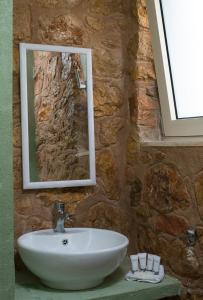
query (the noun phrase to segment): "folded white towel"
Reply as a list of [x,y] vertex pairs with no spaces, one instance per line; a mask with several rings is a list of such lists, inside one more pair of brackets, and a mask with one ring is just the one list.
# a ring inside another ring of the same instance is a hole
[[133,273],[134,272],[130,271],[126,274],[125,279],[129,281],[135,281],[144,282],[157,283],[161,282],[164,278],[164,269],[163,265],[160,265],[159,272],[159,274],[155,275],[153,272],[149,271],[137,271]]

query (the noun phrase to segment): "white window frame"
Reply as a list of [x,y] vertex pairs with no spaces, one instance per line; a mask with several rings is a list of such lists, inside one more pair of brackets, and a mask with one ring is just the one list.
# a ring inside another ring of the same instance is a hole
[[168,57],[167,51],[167,47],[165,38],[164,29],[161,10],[160,0],[147,0],[147,7],[149,19],[151,35],[152,37],[152,43],[154,59],[159,93],[160,102],[164,135],[169,137],[176,136],[203,136],[203,117],[195,118],[181,119],[177,119],[175,109],[171,79]]

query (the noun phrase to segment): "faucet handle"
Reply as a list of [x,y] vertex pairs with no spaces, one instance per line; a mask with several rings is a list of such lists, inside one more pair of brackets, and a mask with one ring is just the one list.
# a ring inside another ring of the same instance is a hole
[[67,212],[66,217],[66,221],[74,221],[75,215],[73,214],[68,214]]

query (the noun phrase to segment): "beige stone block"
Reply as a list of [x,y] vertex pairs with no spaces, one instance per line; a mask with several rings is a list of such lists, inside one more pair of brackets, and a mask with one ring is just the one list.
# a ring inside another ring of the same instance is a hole
[[140,154],[139,152],[140,148],[138,132],[137,131],[135,127],[130,133],[127,140],[127,160],[128,164],[133,165],[138,162],[140,158]]
[[18,74],[14,73],[13,76],[14,74],[13,79],[13,105],[21,103],[20,102],[20,91],[19,78]]
[[113,49],[118,49],[120,50],[122,46],[122,39],[121,35],[117,34],[113,35],[107,33],[107,34],[101,36],[101,43],[104,48]]
[[107,19],[106,17],[105,22],[105,29],[106,33],[110,32],[112,36],[115,36],[119,37],[120,35],[120,39],[122,38],[121,36],[125,37],[126,36],[126,32],[128,29],[129,23],[127,19],[125,14],[117,14],[112,17]]
[[121,77],[123,72],[123,68],[122,63],[123,59],[121,51],[114,50],[100,49],[96,48],[93,52],[93,75],[100,78],[119,78]]
[[64,8],[71,9],[80,4],[81,4],[82,1],[80,0],[32,0],[32,2],[38,4],[40,7],[45,8]]
[[155,233],[151,228],[147,228],[143,226],[139,226],[138,229],[138,233],[137,237],[138,241],[139,251],[142,251],[150,253],[156,253],[157,255],[159,254],[157,251],[158,237]]
[[196,176],[195,181],[194,188],[195,186],[195,192],[198,208],[201,219],[203,220],[203,199],[202,201],[203,197],[203,173],[202,171]]
[[[30,40],[31,36],[31,16],[29,8],[29,6],[25,5],[23,6],[14,6],[14,13],[13,26],[14,42],[18,44],[19,42],[24,41],[28,42]],[[16,55],[15,52],[14,55]]]
[[155,230],[159,231],[176,236],[183,235],[184,235],[186,231],[190,226],[188,222],[184,217],[172,214],[168,215],[162,215],[154,216],[152,222],[154,225]]
[[132,79],[135,80],[156,80],[156,76],[154,66],[155,65],[151,62],[137,62],[136,67],[132,70],[131,75]]
[[22,215],[15,214],[15,219],[14,217],[15,224],[14,231],[15,239],[16,239],[22,235],[23,234],[28,232],[32,230],[31,226],[28,224],[28,220],[27,219],[22,217]]
[[31,197],[24,195],[23,196],[19,193],[15,193],[15,212],[21,215],[25,216],[30,217],[32,213],[32,202]]
[[151,151],[141,151],[140,158],[141,162],[144,164],[148,164],[152,163],[154,159],[152,153],[149,152]]
[[197,237],[200,247],[200,248],[203,252],[203,224],[202,226],[200,225],[195,227],[197,228],[196,229]]
[[128,46],[128,50],[129,54],[133,56],[136,60],[145,61],[151,61],[153,60],[153,56],[151,40],[151,36],[149,32],[148,31],[140,30],[142,31],[138,31],[130,41]]
[[57,201],[62,202],[64,202],[66,207],[66,211],[70,213],[75,213],[76,209],[77,209],[78,205],[85,201],[88,196],[89,196],[89,192],[84,189],[83,191],[79,192],[78,190],[74,192],[64,192],[60,190],[59,191],[45,192],[39,192],[36,196],[37,200],[41,202],[43,206],[45,206],[51,211],[52,211],[54,203]]
[[138,44],[137,59],[144,60],[153,60],[153,54],[151,40],[151,36],[150,32],[142,31],[141,30],[138,34],[137,39]]
[[113,206],[103,202],[99,202],[91,207],[90,208],[87,213],[86,217],[85,226],[96,228],[104,228],[114,230],[120,232],[124,234],[129,235],[130,225],[130,216],[128,215],[122,210],[118,207]]
[[13,127],[16,128],[21,126],[21,116],[20,107],[20,103],[17,103],[13,105]]
[[39,18],[38,31],[37,35],[38,35],[39,40],[44,41],[42,42],[56,43],[66,45],[82,45],[83,41],[83,31],[82,29],[83,27],[78,19],[74,18],[69,15],[59,15],[61,16],[53,17],[48,17],[42,16]]
[[165,153],[161,151],[156,151],[154,157],[156,161],[162,161],[166,159],[167,159],[167,157],[166,153]]
[[14,183],[14,191],[15,189],[14,197],[15,199],[19,197],[20,198],[21,198],[18,193],[22,191],[22,163],[21,159],[22,155],[21,157],[21,148],[14,147],[13,167],[14,176],[13,174]]
[[32,217],[40,218],[41,222],[46,221],[50,221],[52,218],[52,211],[53,211],[51,206],[46,206],[42,204],[44,203],[38,200],[39,199],[34,199],[34,201],[32,201]]
[[103,186],[107,196],[111,199],[116,200],[120,199],[119,198],[119,194],[118,175],[118,171],[116,162],[116,158],[115,158],[110,150],[104,149],[105,150],[98,151],[96,154],[96,160],[97,174],[100,178],[102,181]]
[[155,86],[148,85],[146,88],[146,93],[147,95],[156,99],[160,98],[159,97],[158,89],[157,84],[156,82],[155,85]]
[[124,127],[124,120],[120,118],[112,118],[114,119],[109,118],[109,119],[106,118],[102,120],[100,127],[100,141],[102,145],[107,146],[113,144],[115,144],[118,140],[118,134],[120,130]]
[[145,180],[144,184],[145,186],[145,190],[143,196],[144,201],[148,203],[155,210],[161,213],[167,213],[173,211],[177,209],[183,209],[189,208],[191,204],[190,201],[190,197],[186,186],[184,182],[175,165],[170,164],[170,165],[160,163],[148,169],[145,175]]
[[[142,208],[140,204],[141,200],[142,187],[142,183],[140,179],[139,178],[135,176],[134,172],[134,168],[128,166],[126,171],[127,181],[129,184],[130,205],[130,206],[134,208],[136,209],[134,210],[141,208],[141,212],[142,210]],[[142,212],[139,214],[142,215]],[[144,213],[144,210],[143,211]]]
[[192,295],[192,300],[203,300],[203,295]]
[[86,22],[87,24],[92,30],[97,31],[102,31],[100,30],[104,29],[104,24],[103,20],[98,18],[99,17],[91,16],[87,16],[86,18]]
[[138,100],[137,102],[138,98],[134,95],[132,96],[128,99],[129,103],[129,109],[130,117],[130,121],[135,124],[137,123],[138,111]]
[[159,108],[159,104],[158,101],[157,101],[151,97],[148,96],[144,94],[142,94],[138,92],[137,95],[138,110],[140,111],[153,110],[157,110]]
[[203,251],[203,237],[202,235],[199,239],[199,243],[201,251]]
[[13,50],[13,71],[15,74],[19,74],[19,64],[20,58],[19,54],[20,56],[19,51],[19,47],[14,47]]
[[121,14],[114,16],[113,18],[109,18],[107,21],[103,19],[104,25],[104,31],[101,36],[100,39],[102,45],[106,48],[113,49],[117,49],[117,51],[121,51],[121,49],[125,49],[126,47],[124,40],[126,37],[126,33],[128,30],[128,23],[125,15],[119,15]]
[[122,94],[122,90],[116,85],[108,81],[108,82],[97,80],[93,90],[94,94],[94,107],[95,117],[110,116],[117,112],[123,103],[124,99]]
[[[42,227],[43,218],[42,220],[41,217],[32,216],[31,221],[32,219],[32,229],[33,231],[42,229],[46,229]],[[51,227],[52,229],[52,226]]]
[[156,141],[161,140],[162,136],[163,136],[162,134],[159,126],[157,127],[152,127],[144,125],[138,125],[138,129],[140,140],[145,142],[148,141]]
[[182,240],[176,239],[174,241],[163,239],[162,238],[159,244],[160,254],[166,263],[175,273],[184,277],[193,278],[197,278],[200,276],[199,273],[199,263],[193,248],[191,252],[190,250]]
[[21,127],[17,126],[19,127],[15,127],[13,130],[13,143],[14,147],[21,147]]
[[36,3],[43,7],[47,7],[45,8],[50,7],[55,7],[59,2],[59,0],[46,0],[48,1],[40,0],[35,0]]
[[149,28],[149,24],[148,20],[147,9],[145,0],[136,0],[138,1],[133,1],[133,13],[136,18],[137,21],[140,26],[144,28]]
[[145,218],[149,218],[152,214],[152,213],[148,205],[147,204],[143,204],[141,205],[140,205],[136,208],[134,209],[137,216]]
[[108,16],[114,14],[114,13],[123,12],[123,5],[124,5],[122,0],[113,1],[105,0],[89,0],[89,11],[95,14],[98,14],[104,16]]
[[141,125],[149,126],[153,127],[157,126],[158,121],[159,121],[158,117],[157,112],[159,109],[159,105],[158,101],[157,101],[151,97],[150,97],[145,94],[138,91],[137,95],[133,96],[130,100],[130,111],[131,121],[136,124]]
[[138,112],[137,124],[140,125],[148,126],[149,127],[157,127],[157,120],[155,111],[151,110],[152,111],[148,110],[142,110]]

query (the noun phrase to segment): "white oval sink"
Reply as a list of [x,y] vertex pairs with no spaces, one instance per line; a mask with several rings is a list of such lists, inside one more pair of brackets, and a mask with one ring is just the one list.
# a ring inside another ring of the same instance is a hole
[[127,251],[128,241],[127,237],[117,232],[103,229],[83,228],[70,228],[64,233],[55,233],[52,229],[36,231],[24,234],[18,240],[18,245],[20,256],[25,264],[33,273],[39,277],[44,284],[52,288],[71,290],[79,290],[94,287],[100,284],[104,279],[107,276],[117,269],[123,260]]

